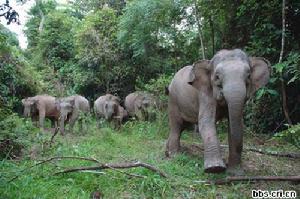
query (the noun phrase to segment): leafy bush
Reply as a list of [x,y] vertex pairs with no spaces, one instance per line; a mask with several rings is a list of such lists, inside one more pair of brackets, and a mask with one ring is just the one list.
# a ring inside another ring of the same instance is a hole
[[288,129],[281,132],[275,134],[274,137],[274,138],[278,140],[282,140],[287,142],[293,145],[299,149],[300,149],[300,124],[295,125],[291,126]]
[[168,97],[165,92],[167,87],[168,87],[174,75],[174,74],[169,75],[163,74],[156,79],[152,79],[149,81],[150,82],[145,84],[140,80],[138,80],[136,90],[144,90],[149,92],[153,94],[158,97],[158,98],[160,102],[159,104],[161,108],[166,107],[167,103]]
[[7,109],[7,110],[0,109],[0,157],[1,159],[6,158],[15,158],[20,156],[22,152],[22,149],[27,147],[30,145],[30,141],[28,137],[29,137],[36,128],[33,126],[31,122],[27,121],[24,119],[19,117],[17,114],[13,113]]

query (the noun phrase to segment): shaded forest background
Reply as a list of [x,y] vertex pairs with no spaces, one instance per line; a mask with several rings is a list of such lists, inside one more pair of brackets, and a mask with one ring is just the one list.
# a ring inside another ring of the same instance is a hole
[[135,90],[147,90],[154,93],[164,99],[164,88],[178,69],[201,59],[209,59],[219,50],[225,48],[240,48],[245,50],[249,55],[266,57],[271,62],[273,71],[272,77],[268,85],[262,89],[249,101],[245,115],[246,125],[251,132],[273,134],[286,128],[287,123],[282,110],[281,84],[282,79],[287,95],[287,108],[293,124],[297,124],[300,120],[300,1],[287,1],[286,10],[286,24],[285,45],[282,63],[278,64],[281,45],[282,21],[282,0],[261,1],[255,0],[150,0],[133,0],[129,1],[117,0],[89,0],[85,1],[75,0],[66,6],[61,6],[57,2],[38,0],[36,4],[30,11],[31,18],[26,24],[26,35],[28,39],[28,47],[24,50],[20,49],[16,36],[0,24],[0,131],[10,133],[24,131],[25,127],[18,126],[19,116],[22,112],[21,99],[26,97],[45,93],[56,96],[65,96],[75,94],[79,94],[88,98],[91,102],[104,93],[113,93],[123,98],[129,93]]

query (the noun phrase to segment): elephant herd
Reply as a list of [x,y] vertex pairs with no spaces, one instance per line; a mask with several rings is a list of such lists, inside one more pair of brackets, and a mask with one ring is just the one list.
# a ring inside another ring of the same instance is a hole
[[[271,72],[271,67],[269,61],[261,57],[250,57],[243,51],[239,49],[221,50],[215,54],[211,60],[203,60],[195,62],[193,65],[183,67],[175,74],[171,82],[166,89],[166,93],[168,96],[168,112],[170,131],[168,139],[166,143],[166,156],[172,156],[180,150],[180,139],[182,131],[190,124],[196,124],[202,138],[204,146],[204,166],[205,172],[215,173],[224,171],[226,168],[231,174],[239,175],[243,173],[241,162],[241,157],[243,146],[243,111],[247,100],[261,87],[267,84],[269,80]],[[53,121],[60,120],[61,129],[63,134],[64,121],[69,121],[71,128],[78,117],[78,111],[89,112],[89,102],[83,97],[78,95],[65,98],[57,99],[50,96],[38,96],[22,100],[25,110],[25,115],[33,117],[39,116],[40,126],[43,127],[44,118],[47,117]],[[151,111],[148,111],[155,103],[153,95],[141,92],[136,92],[128,95],[125,100],[125,109],[120,104],[120,100],[118,97],[108,94],[97,99],[94,104],[94,110],[97,118],[103,117],[107,120],[114,121],[118,127],[127,116],[134,116],[142,120],[152,118]],[[216,133],[216,123],[223,118],[227,118],[229,122],[228,134],[229,154],[227,167],[221,156],[219,140]]]
[[[53,126],[59,124],[59,128],[62,135],[64,135],[65,129],[65,124],[69,123],[71,133],[75,123],[78,119],[82,130],[82,118],[79,113],[86,114],[90,113],[90,106],[89,102],[85,97],[78,95],[69,96],[69,97],[58,98],[48,95],[38,95],[36,96],[23,99],[22,102],[24,109],[24,117],[30,117],[34,121],[39,121],[39,125],[43,130],[45,118],[50,119]],[[128,95],[125,99],[125,109],[121,104],[121,100],[119,97],[109,94],[104,95],[97,98],[94,103],[94,113],[98,122],[102,118],[114,124],[114,128],[119,128],[124,120],[129,117],[135,117],[140,120],[146,120],[150,119],[151,111],[155,109],[156,105],[156,98],[151,94],[144,92],[135,92]]]

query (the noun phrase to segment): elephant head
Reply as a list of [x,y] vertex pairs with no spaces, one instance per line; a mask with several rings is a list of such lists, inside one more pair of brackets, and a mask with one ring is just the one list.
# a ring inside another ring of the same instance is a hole
[[67,99],[61,98],[63,99],[57,99],[55,103],[56,105],[56,107],[59,112],[59,120],[60,130],[63,135],[64,133],[65,120],[66,121],[68,121],[70,117],[70,116],[74,110],[75,103],[75,99]]
[[139,96],[139,97],[135,102],[135,111],[137,116],[139,120],[148,120],[150,113],[152,107],[153,109],[153,104],[152,99],[151,97],[147,95],[142,95],[144,96]]
[[25,117],[29,117],[34,116],[37,112],[38,111],[37,108],[38,99],[32,98],[34,97],[28,97],[30,98],[22,99],[22,103],[24,107],[24,113],[23,113]]
[[119,103],[114,100],[107,100],[109,101],[105,101],[104,106],[104,111],[105,119],[109,121],[113,118],[118,111],[118,109]]
[[[266,59],[259,57],[248,57],[242,50],[237,49],[233,50],[221,50],[210,60],[204,60],[194,63],[193,68],[189,76],[189,83],[199,91],[199,114],[198,116],[199,132],[215,132],[215,123],[217,105],[227,105],[230,131],[228,136],[229,144],[229,152],[228,169],[232,169],[233,172],[240,168],[243,137],[243,111],[246,100],[257,91],[256,90],[263,86],[268,82],[270,74],[270,64]],[[214,170],[213,166],[211,167],[213,160],[210,161],[210,157],[214,156],[214,152],[209,149],[216,149],[216,146],[210,146],[213,144],[207,144],[204,154],[205,158],[205,168]],[[219,143],[217,141],[212,143],[216,145]]]

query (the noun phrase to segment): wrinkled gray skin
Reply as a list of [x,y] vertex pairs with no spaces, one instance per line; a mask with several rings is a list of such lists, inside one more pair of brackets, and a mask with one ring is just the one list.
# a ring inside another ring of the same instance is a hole
[[107,95],[101,96],[94,102],[94,110],[97,120],[100,120],[100,118],[104,118],[108,121],[113,123],[115,126],[115,128],[120,128],[123,121],[128,115],[126,110],[120,105],[120,100],[119,98],[115,96],[110,94],[105,94]]
[[266,59],[259,57],[248,57],[242,50],[237,49],[233,50],[221,50],[214,56],[212,60],[204,60],[196,62],[194,65],[185,67],[177,72],[168,88],[169,92],[169,97],[168,108],[170,132],[166,147],[166,155],[170,156],[179,151],[180,145],[180,136],[187,123],[197,124],[204,143],[204,164],[205,172],[220,172],[225,171],[226,167],[221,157],[219,143],[216,133],[216,122],[224,117],[228,117],[229,121],[229,130],[228,139],[229,147],[228,172],[237,175],[242,175],[243,171],[241,167],[241,154],[243,146],[243,111],[246,100],[258,89],[263,86],[268,82],[270,74],[270,64]]
[[141,121],[148,120],[149,120],[153,118],[153,109],[155,109],[157,105],[157,103],[155,97],[151,94],[143,92],[138,92],[140,91],[129,94],[125,99],[125,108],[128,112],[128,115],[132,117],[136,117],[139,120],[143,120]]
[[[66,98],[61,98],[56,100],[56,106],[59,111],[60,114],[59,123],[61,134],[64,135],[65,129],[64,129],[66,120],[68,123],[69,121],[70,131],[72,133],[75,122],[79,119],[80,113],[80,112],[88,114],[90,111],[89,101],[84,97],[79,95],[73,95],[75,96],[64,97]],[[80,122],[80,127],[82,131],[82,125],[83,121],[81,119]]]
[[23,99],[22,98],[22,102],[24,109],[24,116],[29,118],[30,116],[33,121],[39,120],[39,127],[44,130],[44,122],[45,118],[47,118],[51,120],[52,126],[56,126],[56,122],[58,121],[59,113],[57,109],[56,108],[55,101],[55,97],[54,97],[47,95],[38,95],[36,96]]

